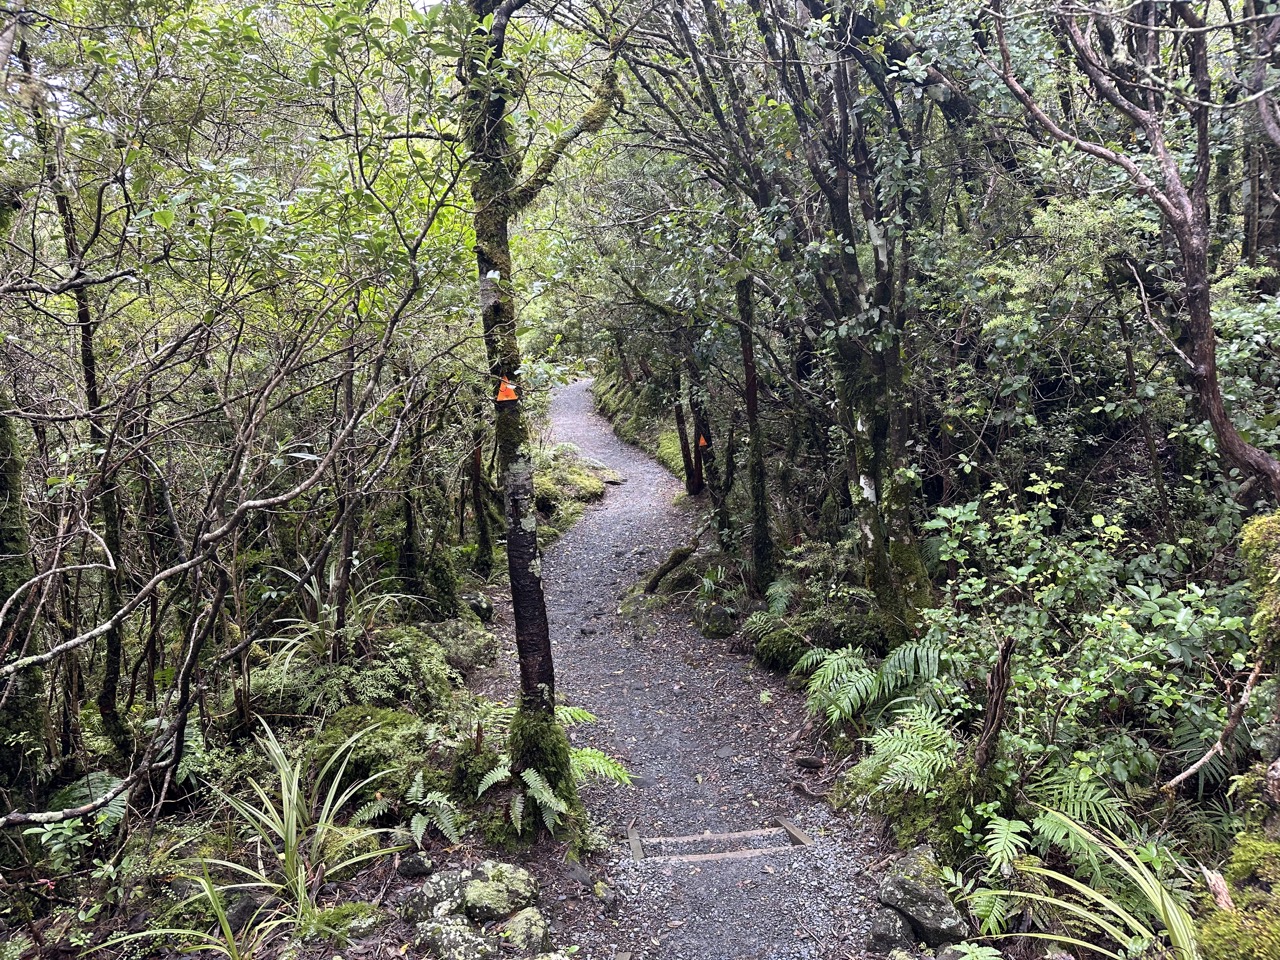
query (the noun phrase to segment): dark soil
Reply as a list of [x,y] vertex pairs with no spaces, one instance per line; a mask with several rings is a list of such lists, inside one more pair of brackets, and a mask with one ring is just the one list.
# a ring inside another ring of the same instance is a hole
[[[589,863],[541,866],[558,945],[578,944],[584,958],[797,958],[860,957],[879,878],[863,873],[887,852],[866,823],[840,815],[808,794],[823,791],[823,772],[800,768],[797,759],[823,753],[806,728],[801,695],[733,649],[733,640],[707,640],[690,625],[687,610],[666,604],[623,616],[620,601],[676,546],[690,541],[695,527],[695,511],[674,503],[682,490],[675,479],[647,455],[620,442],[592,405],[587,381],[558,390],[550,406],[553,441],[574,443],[584,455],[613,468],[625,479],[549,550],[544,562],[559,692],[567,701],[596,713],[600,723],[573,730],[576,744],[595,746],[624,760],[637,779],[635,787],[591,787],[585,801],[611,844]],[[662,844],[652,838],[772,828],[777,816],[790,819],[813,839],[812,846],[787,846],[786,835]],[[785,848],[750,858],[673,862],[652,857],[730,850],[763,845]],[[636,863],[624,836],[630,823],[642,839],[646,858]]]

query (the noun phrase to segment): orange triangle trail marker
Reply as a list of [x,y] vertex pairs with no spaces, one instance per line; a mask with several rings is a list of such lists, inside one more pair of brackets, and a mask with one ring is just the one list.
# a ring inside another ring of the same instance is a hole
[[510,401],[518,399],[518,394],[509,379],[503,377],[495,398],[496,402]]
[[698,442],[699,448],[705,448],[709,446],[709,443],[705,435],[699,435]]

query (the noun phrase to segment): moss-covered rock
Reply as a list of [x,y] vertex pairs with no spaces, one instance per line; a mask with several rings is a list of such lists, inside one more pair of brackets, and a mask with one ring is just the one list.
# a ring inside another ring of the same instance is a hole
[[800,659],[811,647],[797,631],[786,629],[771,630],[762,636],[755,645],[754,654],[757,662],[768,669],[788,674]]
[[418,924],[415,930],[415,946],[429,957],[439,960],[489,960],[497,955],[497,947],[492,940],[484,936],[460,916],[446,916]]
[[501,925],[501,934],[505,941],[522,954],[541,953],[551,949],[550,928],[548,922],[541,912],[536,907],[528,907],[517,912]]
[[522,867],[486,860],[477,867],[475,878],[468,881],[463,888],[463,907],[468,917],[477,922],[484,922],[503,919],[534,904],[538,895],[538,884],[531,874]]

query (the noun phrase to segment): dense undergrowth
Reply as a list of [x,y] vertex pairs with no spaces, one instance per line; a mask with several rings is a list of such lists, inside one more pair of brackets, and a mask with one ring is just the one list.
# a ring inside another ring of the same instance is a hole
[[[578,855],[593,847],[593,828],[573,789],[558,793],[552,783],[579,784],[598,777],[627,783],[628,773],[614,758],[583,747],[515,772],[510,756],[517,710],[469,690],[499,660],[499,644],[486,622],[494,615],[488,593],[504,585],[463,573],[471,550],[466,544],[446,547],[455,555],[429,598],[398,590],[395,579],[365,582],[359,564],[341,627],[320,586],[302,592],[312,603],[277,621],[277,634],[247,646],[234,684],[208,694],[210,723],[190,725],[164,806],[139,817],[140,790],[128,791],[94,814],[28,828],[4,852],[3,958],[15,960],[41,942],[105,956],[145,956],[173,946],[239,958],[345,943],[388,919],[351,881],[389,856],[462,844],[500,849],[533,840],[535,823],[553,831]],[[586,503],[601,496],[609,472],[582,460],[572,447],[560,444],[539,453],[538,505],[547,542],[569,526]],[[88,726],[83,766],[69,780],[50,779],[41,802],[51,810],[71,808],[106,795],[121,783],[107,745]],[[564,726],[595,721],[587,711],[563,705],[556,718]],[[442,621],[431,616],[443,595],[456,616]],[[121,930],[121,922],[142,917],[146,930]],[[351,652],[338,661],[331,652],[339,646]]]
[[[701,548],[664,580],[662,589],[697,608],[716,603],[733,613],[758,662],[803,683],[809,711],[843,762],[832,802],[876,815],[904,848],[925,841],[937,850],[953,893],[964,899],[982,934],[997,937],[1039,928],[1064,946],[1072,939],[1138,950],[1141,930],[1112,926],[1119,915],[1145,917],[1147,939],[1159,939],[1163,897],[1199,916],[1198,951],[1209,960],[1274,959],[1280,935],[1271,889],[1280,849],[1267,764],[1277,738],[1273,679],[1242,692],[1256,661],[1269,662],[1280,566],[1280,522],[1274,516],[1252,519],[1228,498],[1189,501],[1171,542],[1133,530],[1131,503],[1095,496],[1082,506],[1066,470],[1049,463],[1019,491],[995,483],[973,501],[938,506],[923,524],[921,548],[937,587],[908,640],[895,646],[880,628],[853,539],[805,539],[787,550],[767,591],[753,595],[741,548],[723,538]],[[595,388],[599,405],[622,437],[658,455],[676,440],[652,391],[605,377]],[[1221,869],[1236,904],[1229,910],[1213,904],[1197,865]],[[993,749],[984,764],[978,754],[995,695],[1006,698]],[[663,462],[681,474],[678,446]]]

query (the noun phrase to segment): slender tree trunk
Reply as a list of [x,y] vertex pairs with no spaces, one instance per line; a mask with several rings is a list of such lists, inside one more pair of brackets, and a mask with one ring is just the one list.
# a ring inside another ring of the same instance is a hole
[[755,312],[751,279],[747,277],[736,282],[735,293],[739,319],[739,334],[744,374],[745,405],[748,429],[748,484],[752,521],[752,575],[756,591],[762,591],[774,579],[775,553],[770,527],[769,499],[764,451],[764,440],[759,418],[758,376],[754,346]]
[[484,430],[478,427],[474,433],[470,465],[469,483],[476,534],[476,553],[473,569],[482,577],[486,579],[491,575],[494,562],[494,548],[489,511],[488,484],[483,458]]
[[[46,705],[44,673],[40,668],[32,668],[20,672],[0,684],[0,791],[6,791],[22,784],[34,784],[38,778],[31,770],[45,761],[49,725]],[[29,550],[29,532],[23,497],[23,460],[12,421],[0,414],[0,606],[36,573]],[[20,657],[27,646],[33,623],[28,594],[14,602],[8,615],[0,624],[0,662]]]

